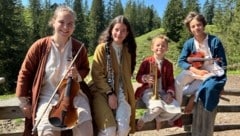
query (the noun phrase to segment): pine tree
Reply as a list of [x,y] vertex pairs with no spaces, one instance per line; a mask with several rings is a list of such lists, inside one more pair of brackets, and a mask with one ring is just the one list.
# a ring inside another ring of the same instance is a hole
[[31,41],[33,42],[38,39],[41,38],[39,31],[40,29],[40,25],[41,25],[40,23],[41,21],[39,17],[41,16],[41,7],[40,0],[29,0],[30,4],[30,6],[31,18],[32,19],[31,22],[32,31],[31,34]]
[[86,47],[88,43],[86,42],[88,42],[87,38],[86,33],[86,25],[83,8],[82,4],[82,0],[75,0],[73,4],[73,10],[75,11],[76,15],[75,30],[73,34],[74,37],[79,40],[85,43],[86,45]]
[[185,5],[185,16],[191,11],[197,12],[200,13],[200,7],[198,1],[199,0],[186,0]]
[[104,4],[102,0],[93,0],[91,9],[90,14],[89,22],[88,33],[88,38],[90,41],[88,48],[90,54],[93,54],[95,49],[97,45],[98,37],[102,31],[103,31],[105,27],[104,14]]
[[131,0],[127,2],[126,5],[125,9],[124,16],[126,16],[126,17],[129,21],[132,27],[132,29],[134,32],[136,36],[138,36],[137,27],[137,21],[136,16],[137,18],[137,12],[136,3],[135,1],[131,1]]
[[26,52],[28,40],[26,37],[30,36],[25,24],[26,24],[23,15],[23,10],[24,10],[20,0],[9,0],[7,1],[0,1],[0,24],[1,28],[0,35],[0,76],[4,76],[7,81],[6,83],[0,86],[0,94],[13,93],[14,93],[15,85],[15,81],[16,82],[19,69]]
[[112,17],[113,18],[119,15],[123,15],[124,14],[124,10],[122,4],[120,0],[115,0],[113,4]]
[[210,25],[213,24],[213,20],[212,22],[214,15],[215,1],[216,0],[211,0],[211,2],[208,1],[210,0],[206,0],[203,6],[203,14],[206,19],[206,20]]
[[183,8],[183,4],[182,0],[170,0],[168,3],[166,10],[164,14],[163,21],[163,28],[165,29],[166,33],[167,36],[172,40],[176,42],[178,42],[180,38],[180,34],[183,28],[183,22],[182,24],[184,17],[184,11],[182,10]]
[[48,22],[49,22],[51,15],[52,17],[52,13],[54,10],[55,9],[51,8],[52,6],[50,2],[50,0],[45,0],[45,3],[44,1],[43,6],[41,14],[39,17],[40,18],[39,33],[40,37],[44,37],[49,35],[52,34],[52,29],[48,26]]

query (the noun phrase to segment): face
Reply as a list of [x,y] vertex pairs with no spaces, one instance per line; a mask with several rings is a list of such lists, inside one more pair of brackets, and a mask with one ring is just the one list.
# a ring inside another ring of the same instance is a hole
[[118,44],[122,44],[123,40],[127,37],[128,33],[127,26],[125,24],[121,23],[116,23],[113,28],[112,31],[112,35],[113,41],[117,43]]
[[71,14],[67,11],[63,11],[59,12],[53,24],[53,26],[55,34],[56,35],[61,38],[66,39],[64,38],[69,38],[72,34],[74,30],[74,18],[72,14]]
[[151,49],[154,53],[156,55],[160,57],[164,56],[168,49],[168,46],[167,41],[166,43],[163,39],[157,38],[159,39],[156,39],[152,45]]
[[193,19],[189,24],[189,25],[191,32],[194,36],[195,37],[199,37],[204,36],[204,28],[203,23],[198,21],[195,19]]

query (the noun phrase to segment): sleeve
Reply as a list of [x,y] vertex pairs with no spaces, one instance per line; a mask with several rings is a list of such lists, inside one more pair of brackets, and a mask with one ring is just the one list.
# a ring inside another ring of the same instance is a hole
[[173,72],[174,74],[173,69],[173,65],[174,64],[170,63],[168,65],[168,70],[167,74],[168,72],[167,79],[168,77],[167,86],[167,90],[173,90],[175,93],[175,83],[174,76]]
[[94,54],[92,65],[91,73],[92,79],[96,88],[98,92],[102,93],[106,93],[111,90],[111,87],[108,85],[107,80],[106,64],[105,51],[105,44],[101,44],[97,46],[95,51]]
[[149,64],[147,60],[144,60],[141,64],[137,73],[136,78],[137,82],[141,83],[145,83],[143,80],[143,76],[146,76],[144,75],[149,74],[149,67],[148,66]]
[[41,54],[41,50],[39,49],[41,42],[38,42],[38,41],[34,43],[29,49],[21,66],[21,69],[20,69],[17,81],[16,94],[17,97],[29,97],[31,96],[31,92],[32,86],[36,72],[37,71],[40,60]]
[[191,45],[188,40],[187,42],[185,42],[179,57],[178,62],[178,66],[181,68],[187,70],[185,69],[190,69],[188,68],[192,65],[191,64],[187,62],[187,58],[191,52],[190,45]]

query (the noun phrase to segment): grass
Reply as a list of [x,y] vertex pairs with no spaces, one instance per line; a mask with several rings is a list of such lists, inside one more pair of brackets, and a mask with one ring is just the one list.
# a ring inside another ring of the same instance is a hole
[[5,95],[0,95],[0,100],[4,100],[15,97],[15,94],[9,94]]

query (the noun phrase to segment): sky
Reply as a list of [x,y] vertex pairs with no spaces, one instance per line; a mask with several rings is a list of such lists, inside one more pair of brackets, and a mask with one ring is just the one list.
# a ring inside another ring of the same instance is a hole
[[[141,0],[147,5],[145,6],[149,6],[153,5],[154,8],[157,12],[160,17],[163,17],[165,10],[167,6],[169,0]],[[64,3],[65,0],[51,0],[52,3]],[[28,5],[28,1],[30,0],[22,0],[23,5]],[[127,1],[128,0],[121,0],[123,5],[124,6]],[[202,6],[205,1],[206,0],[199,0],[199,1]],[[91,7],[91,4],[92,0],[88,0],[89,3],[88,6]]]

